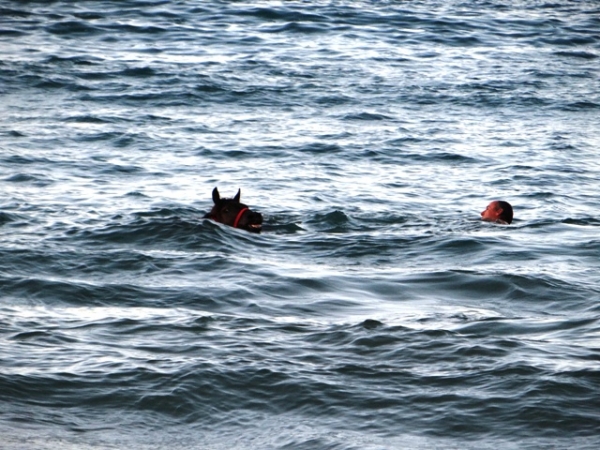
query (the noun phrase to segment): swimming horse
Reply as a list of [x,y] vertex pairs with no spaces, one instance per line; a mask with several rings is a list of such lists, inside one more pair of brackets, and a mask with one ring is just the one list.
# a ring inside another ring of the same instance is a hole
[[234,198],[221,198],[218,190],[216,186],[212,192],[213,206],[210,212],[204,216],[204,217],[226,225],[256,233],[261,233],[263,218],[261,214],[252,210],[246,205],[240,202],[241,191],[240,188]]

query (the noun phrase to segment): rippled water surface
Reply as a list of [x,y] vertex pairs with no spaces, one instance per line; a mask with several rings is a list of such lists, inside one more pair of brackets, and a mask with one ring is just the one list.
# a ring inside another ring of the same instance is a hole
[[[0,425],[2,448],[13,449],[452,449],[597,448],[600,444],[600,161],[600,5],[593,1],[332,1],[328,2],[146,1],[39,1],[4,1],[0,7]],[[205,220],[214,186],[229,198],[241,189],[242,201],[265,216],[262,234],[253,234]],[[513,203],[516,220],[509,226],[480,222],[479,213],[495,198]]]

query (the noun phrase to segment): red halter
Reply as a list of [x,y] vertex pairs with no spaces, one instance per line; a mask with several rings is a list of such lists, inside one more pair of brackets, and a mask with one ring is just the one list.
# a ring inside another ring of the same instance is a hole
[[236,228],[238,227],[238,224],[242,216],[249,208],[246,207],[239,211],[234,222],[233,227]]

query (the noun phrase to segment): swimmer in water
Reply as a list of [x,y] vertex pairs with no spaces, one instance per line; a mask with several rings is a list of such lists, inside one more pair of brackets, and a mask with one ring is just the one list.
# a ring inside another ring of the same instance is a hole
[[512,207],[508,202],[504,201],[492,201],[487,207],[481,214],[482,220],[502,224],[511,224],[513,217],[513,211]]

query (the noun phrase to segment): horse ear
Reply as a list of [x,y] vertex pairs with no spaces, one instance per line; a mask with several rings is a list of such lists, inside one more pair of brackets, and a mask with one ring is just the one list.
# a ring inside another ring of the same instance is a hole
[[239,203],[240,201],[241,193],[241,189],[238,189],[238,192],[234,198],[235,201]]
[[220,199],[220,195],[218,190],[216,186],[212,192],[212,198],[214,203],[216,204],[218,203]]

